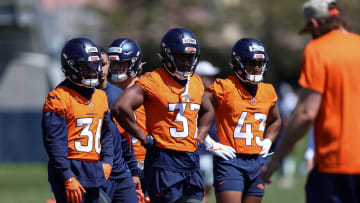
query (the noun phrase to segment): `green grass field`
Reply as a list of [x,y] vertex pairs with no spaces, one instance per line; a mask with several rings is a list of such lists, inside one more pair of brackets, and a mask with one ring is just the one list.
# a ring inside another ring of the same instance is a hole
[[47,168],[46,164],[0,164],[0,202],[9,203],[21,203],[25,202],[30,203],[37,203],[46,202],[47,199],[50,199],[54,197],[49,191],[49,185],[47,181]]
[[[47,167],[45,163],[32,164],[20,163],[22,164],[4,163],[0,163],[0,203],[45,203],[47,199],[54,199],[53,195],[49,191],[49,185],[47,181]],[[273,182],[271,185],[267,185],[265,192],[265,196],[263,200],[264,203],[301,203],[305,202],[304,187],[306,177],[296,173],[295,178],[295,186],[289,189],[282,189],[278,187],[278,180],[279,174],[275,174],[273,178]],[[293,154],[298,164],[301,161],[306,147],[306,139],[302,139]],[[210,202],[215,203],[214,193]]]
[[[30,203],[45,203],[47,199],[53,199],[53,195],[49,191],[49,185],[47,181],[47,173],[46,164],[0,164],[0,202],[13,203],[21,203],[25,202]],[[266,203],[286,203],[290,202],[295,203],[304,203],[304,190],[305,176],[296,175],[295,178],[296,182],[295,186],[289,189],[280,189],[278,186],[278,175],[276,174],[271,185],[267,185],[266,192],[263,202]],[[214,193],[213,193],[211,202],[215,203]]]

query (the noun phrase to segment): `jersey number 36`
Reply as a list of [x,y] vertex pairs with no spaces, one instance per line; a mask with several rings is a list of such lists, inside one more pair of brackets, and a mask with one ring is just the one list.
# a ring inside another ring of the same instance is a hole
[[85,126],[82,130],[79,136],[86,136],[88,139],[87,145],[82,145],[81,141],[75,141],[75,148],[77,151],[84,152],[91,152],[93,149],[93,145],[95,149],[96,154],[101,152],[100,138],[101,134],[102,118],[99,118],[98,124],[96,130],[95,137],[94,135],[90,128],[93,122],[93,118],[81,118],[76,120],[76,126],[79,127],[86,125]]

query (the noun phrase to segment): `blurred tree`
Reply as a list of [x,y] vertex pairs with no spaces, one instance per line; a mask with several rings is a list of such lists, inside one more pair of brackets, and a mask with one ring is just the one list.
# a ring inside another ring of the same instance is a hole
[[[265,1],[259,0],[248,1],[244,0],[200,0],[196,1],[188,0],[134,0],[130,1],[122,0],[107,0],[112,3],[107,7],[100,7],[93,4],[91,8],[102,14],[105,18],[107,23],[103,39],[105,44],[118,37],[130,37],[139,42],[144,52],[143,57],[148,63],[145,67],[145,71],[152,70],[160,65],[156,54],[159,50],[161,38],[170,27],[185,27],[193,31],[200,41],[202,60],[209,60],[222,69],[219,77],[225,77],[231,73],[228,63],[230,59],[230,51],[233,44],[239,39],[245,37],[251,37],[256,38],[263,42],[270,56],[269,71],[265,77],[266,81],[270,82],[277,86],[283,80],[295,86],[297,82],[301,53],[307,41],[311,40],[310,36],[300,36],[296,33],[303,24],[302,5],[304,1],[270,0]],[[354,30],[359,30],[359,15],[355,16],[360,6],[359,2],[355,0],[351,0],[344,2],[339,2],[355,23]]]

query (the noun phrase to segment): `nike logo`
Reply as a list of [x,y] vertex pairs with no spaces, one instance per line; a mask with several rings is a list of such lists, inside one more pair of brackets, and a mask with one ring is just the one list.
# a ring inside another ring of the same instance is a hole
[[218,185],[224,184],[223,183],[227,180],[224,180],[220,182],[219,181]]

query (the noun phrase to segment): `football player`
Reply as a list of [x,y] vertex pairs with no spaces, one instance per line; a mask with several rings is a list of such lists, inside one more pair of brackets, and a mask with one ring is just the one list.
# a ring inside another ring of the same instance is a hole
[[[114,84],[120,88],[124,90],[129,87],[133,86],[138,78],[137,76],[141,73],[143,63],[141,61],[142,56],[142,52],[140,46],[133,40],[129,38],[118,38],[113,41],[110,45],[108,49],[109,60],[111,64],[109,72],[109,77],[110,82]],[[138,168],[142,171],[143,169],[146,150],[136,138],[131,136],[131,140],[137,161]],[[134,111],[137,124],[141,127],[143,131],[147,134],[146,128],[145,117],[145,110],[142,104],[141,106]],[[137,193],[141,195],[139,196],[144,196],[142,193],[145,193],[145,200],[150,201],[145,189],[140,186],[142,185],[138,184],[136,186]],[[125,130],[120,127],[121,134],[129,135]],[[143,182],[143,173],[141,177],[141,182]]]
[[[144,184],[152,202],[202,202],[203,196],[203,184],[199,168],[199,158],[196,152],[199,139],[203,140],[209,130],[213,114],[213,109],[210,102],[203,102],[204,88],[200,77],[194,74],[200,52],[199,42],[196,37],[190,30],[183,28],[172,28],[162,38],[160,46],[160,57],[163,66],[141,76],[134,85],[126,89],[116,102],[112,110],[118,121],[125,130],[140,140],[147,149],[144,166]],[[146,125],[147,135],[137,123],[133,113],[140,105],[144,105],[146,114]]]
[[109,177],[112,167],[113,162],[112,151],[112,129],[106,94],[102,90],[94,89],[98,83],[102,71],[101,66],[101,55],[97,46],[90,40],[86,38],[74,38],[66,43],[61,52],[61,63],[63,72],[65,73],[66,79],[62,82],[52,91],[47,96],[42,110],[43,114],[42,122],[43,138],[45,148],[49,157],[48,168],[48,177],[57,202],[71,202],[76,203],[83,202],[98,202],[99,196],[99,189],[103,182]]
[[[126,138],[119,130],[117,126],[116,127],[117,123],[114,119],[113,149],[113,153],[114,157],[113,162],[113,167],[111,172],[110,177],[102,186],[102,188],[108,196],[113,202],[134,203],[138,202],[135,188],[134,183],[139,186],[140,182],[139,178],[141,174],[140,170],[137,166],[137,162],[133,151]],[[123,93],[121,89],[112,84],[107,81],[110,62],[107,55],[106,51],[101,48],[100,47],[103,60],[102,73],[99,85],[98,84],[97,88],[104,90],[108,98],[108,104],[109,108],[111,108],[120,94]]]
[[214,106],[217,131],[217,136],[222,144],[233,147],[236,151],[236,159],[225,160],[218,157],[214,157],[214,184],[217,202],[229,203],[236,202],[261,202],[264,192],[264,182],[260,177],[261,167],[264,163],[264,157],[268,157],[270,146],[277,135],[281,124],[280,116],[276,102],[277,98],[273,85],[262,82],[268,60],[268,56],[263,45],[255,39],[251,38],[243,38],[236,42],[231,51],[231,60],[230,64],[234,74],[225,79],[218,79],[207,89],[205,94]]

